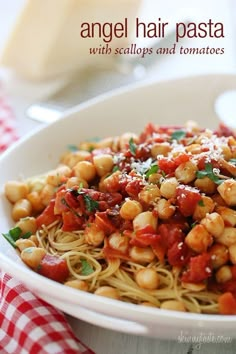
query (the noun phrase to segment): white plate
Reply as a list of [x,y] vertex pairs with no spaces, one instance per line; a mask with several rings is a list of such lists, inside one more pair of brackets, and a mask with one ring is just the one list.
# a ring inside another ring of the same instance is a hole
[[[47,171],[57,165],[58,159],[68,144],[74,144],[82,140],[96,136],[104,137],[128,131],[140,132],[147,122],[162,124],[181,124],[190,119],[198,121],[204,127],[214,128],[218,123],[213,106],[216,97],[225,90],[236,89],[236,75],[211,75],[142,85],[119,91],[99,98],[77,107],[71,111],[62,119],[33,133],[20,141],[6,152],[0,159],[0,184],[1,188],[0,205],[0,232],[6,232],[13,224],[10,217],[10,208],[3,195],[3,186],[6,181],[22,176],[27,177]],[[13,248],[0,236],[0,267],[7,272],[21,281],[37,295],[65,312],[85,321],[107,328],[140,335],[154,336],[161,338],[174,338],[183,333],[190,335],[205,332],[236,337],[236,316],[202,315],[187,313],[181,313],[138,306],[104,298],[69,288],[45,278],[29,270],[21,261]]]

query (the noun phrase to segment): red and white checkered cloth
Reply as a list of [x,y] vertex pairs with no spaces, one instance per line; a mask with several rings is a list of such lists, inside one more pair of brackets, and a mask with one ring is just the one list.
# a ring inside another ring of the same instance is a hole
[[4,98],[0,94],[0,153],[4,151],[8,146],[16,140],[17,140],[17,136],[15,126],[15,121],[13,112],[11,108]]
[[[94,352],[81,343],[78,338],[74,335],[72,330],[63,313],[34,295],[19,282],[0,270],[0,353],[3,354],[87,354],[94,354]],[[0,96],[0,153],[18,138],[15,129],[15,121],[13,113],[10,107],[6,102],[4,98]]]

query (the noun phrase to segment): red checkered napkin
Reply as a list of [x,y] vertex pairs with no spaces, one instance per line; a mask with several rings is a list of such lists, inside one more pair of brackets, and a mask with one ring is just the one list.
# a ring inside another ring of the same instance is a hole
[[62,313],[50,305],[41,300],[36,297],[20,283],[6,274],[2,272],[0,278],[0,353],[25,354],[81,354],[90,354],[94,353],[79,341],[73,333],[71,328]]
[[15,120],[13,112],[11,108],[3,97],[0,94],[0,153],[4,151],[8,146],[16,140],[17,140],[17,136],[15,128]]
[[[81,343],[75,336],[63,313],[36,297],[19,282],[0,270],[0,353],[3,354],[63,354],[92,354],[95,353]],[[0,153],[4,150],[17,139],[14,116],[12,110],[0,93]]]

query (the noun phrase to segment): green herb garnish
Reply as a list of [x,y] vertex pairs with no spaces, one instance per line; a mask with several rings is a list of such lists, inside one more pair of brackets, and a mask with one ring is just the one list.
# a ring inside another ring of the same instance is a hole
[[70,144],[68,146],[67,144],[67,149],[72,152],[78,151],[78,147],[76,145]]
[[157,172],[159,168],[159,166],[157,165],[152,165],[148,171],[147,171],[145,175],[146,175],[147,178],[151,175]]
[[83,182],[80,182],[78,190],[77,189],[78,194],[82,194],[81,193],[83,186]]
[[236,158],[233,158],[229,160],[229,164],[230,163],[234,165],[236,165]]
[[22,231],[19,227],[16,227],[11,229],[7,232],[9,233],[4,233],[2,234],[7,241],[15,248],[16,248],[15,242],[20,238]]
[[86,261],[88,260],[82,259],[81,260],[82,267],[81,271],[81,275],[85,275],[85,276],[90,274],[94,272],[94,270],[91,265]]
[[91,198],[89,195],[83,195],[85,201],[86,209],[90,212],[92,212],[96,210],[97,208],[98,210],[99,204],[99,203]]
[[130,152],[135,156],[136,154],[137,146],[134,142],[133,138],[130,138],[129,143]]
[[178,130],[174,132],[171,134],[171,140],[176,140],[178,141],[182,139],[186,136],[186,132],[181,130]]
[[119,167],[116,165],[115,165],[112,170],[112,174],[113,173],[117,171],[119,171]]
[[201,170],[196,172],[196,177],[200,179],[207,177],[213,181],[213,182],[217,184],[221,184],[223,181],[224,180],[220,180],[220,178],[214,173],[212,164],[210,163],[206,163],[205,166],[205,170]]
[[198,205],[202,207],[206,206],[205,205],[203,201],[204,200],[199,200]]

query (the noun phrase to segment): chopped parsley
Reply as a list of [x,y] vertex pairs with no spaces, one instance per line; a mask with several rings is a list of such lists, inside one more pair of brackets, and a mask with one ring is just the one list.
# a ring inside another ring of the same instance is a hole
[[89,195],[83,195],[86,207],[86,209],[90,212],[92,212],[99,208],[99,203],[91,198]]
[[229,160],[229,164],[230,163],[234,165],[236,165],[236,158],[233,158]]
[[202,199],[200,200],[199,200],[198,204],[199,206],[204,207],[205,205]]
[[157,172],[159,168],[159,166],[157,165],[152,165],[148,171],[147,171],[145,175],[146,175],[147,178],[151,175],[155,173],[157,173]]
[[22,233],[22,231],[20,227],[15,227],[11,229],[6,233],[4,233],[2,234],[5,239],[15,248],[16,248],[15,242],[20,238],[24,238],[25,239],[29,238],[32,234],[32,232],[27,232],[23,235],[21,235]]
[[171,140],[176,140],[178,141],[182,139],[186,136],[186,132],[182,130],[178,130],[174,132],[171,134]]
[[82,267],[81,271],[81,275],[85,275],[85,276],[90,274],[94,272],[93,268],[92,267],[87,261],[88,260],[82,259],[81,260]]
[[135,156],[136,154],[137,146],[134,142],[133,138],[130,138],[129,142],[129,146],[130,152],[133,153],[131,154]]
[[213,182],[217,184],[221,184],[223,181],[214,173],[212,164],[210,163],[206,163],[205,166],[205,170],[201,170],[196,172],[196,177],[200,179],[207,177],[213,181]]
[[70,144],[68,145],[67,146],[68,150],[72,152],[78,151],[78,147],[76,145]]
[[113,173],[117,171],[119,171],[119,167],[116,165],[115,165],[112,170],[112,174]]

